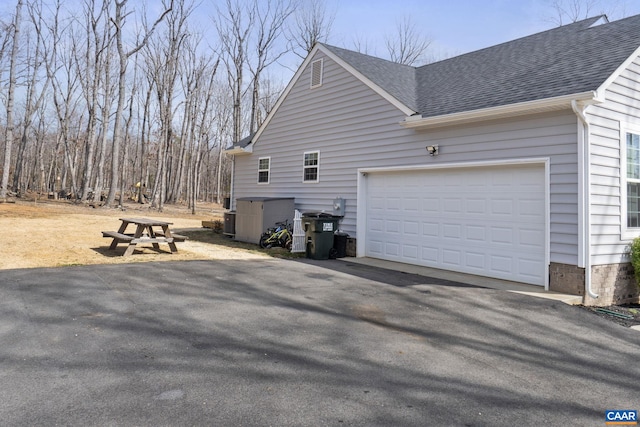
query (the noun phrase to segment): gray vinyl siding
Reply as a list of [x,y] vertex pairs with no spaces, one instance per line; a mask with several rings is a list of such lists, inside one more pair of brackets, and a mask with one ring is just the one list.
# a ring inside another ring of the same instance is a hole
[[[577,118],[570,110],[470,125],[418,131],[402,128],[398,123],[407,117],[400,111],[337,64],[325,56],[323,86],[310,90],[310,68],[304,71],[274,115],[255,145],[251,155],[235,157],[234,198],[254,196],[295,197],[296,208],[302,211],[331,211],[333,198],[342,197],[346,200],[345,217],[339,227],[356,238],[357,168],[368,168],[550,157],[551,201],[551,261],[576,265],[577,261],[578,220],[577,195]],[[302,183],[303,152],[320,150],[319,183]],[[258,158],[271,156],[271,175],[269,185],[257,185]],[[424,147],[432,144],[440,145],[440,155],[431,158]]]
[[621,166],[624,141],[621,137],[621,128],[627,125],[640,126],[640,61],[638,58],[620,74],[607,90],[605,103],[587,109],[591,128],[590,143],[591,149],[591,261],[593,265],[617,263],[628,261],[627,248],[631,240],[623,240],[621,234],[623,209],[626,209],[626,202],[622,200],[621,181]]

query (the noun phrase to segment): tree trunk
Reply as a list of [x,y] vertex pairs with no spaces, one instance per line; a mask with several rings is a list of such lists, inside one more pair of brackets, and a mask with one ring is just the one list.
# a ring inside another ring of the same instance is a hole
[[9,83],[6,114],[7,112],[7,119],[5,131],[5,148],[2,180],[0,184],[0,199],[6,199],[8,190],[9,177],[11,165],[11,154],[13,142],[14,120],[14,101],[16,82],[16,69],[19,43],[20,23],[21,11],[23,0],[18,0],[16,8],[16,13],[13,26],[13,43],[10,61]]

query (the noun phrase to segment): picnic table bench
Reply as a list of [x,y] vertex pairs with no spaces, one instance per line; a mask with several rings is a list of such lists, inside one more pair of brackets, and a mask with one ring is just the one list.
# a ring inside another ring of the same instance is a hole
[[[173,223],[147,218],[120,218],[121,225],[118,231],[102,231],[103,237],[112,238],[112,241],[109,247],[110,251],[116,249],[117,245],[121,243],[128,243],[127,248],[122,256],[127,256],[132,254],[138,244],[146,244],[151,243],[155,249],[159,249],[159,244],[164,243],[168,244],[171,252],[177,252],[176,242],[182,242],[188,238],[182,235],[172,233],[169,227]],[[126,233],[126,229],[132,224],[136,226],[134,233]]]

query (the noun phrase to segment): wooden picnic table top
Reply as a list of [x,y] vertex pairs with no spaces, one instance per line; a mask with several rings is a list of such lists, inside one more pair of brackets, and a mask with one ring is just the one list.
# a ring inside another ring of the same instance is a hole
[[172,225],[172,222],[163,221],[149,218],[120,218],[121,221],[125,223],[132,223],[140,225],[149,226],[161,226]]
[[[109,237],[113,239],[109,248],[112,250],[116,248],[119,243],[128,242],[128,246],[123,255],[126,256],[131,255],[138,244],[147,243],[151,243],[155,249],[159,249],[159,244],[164,243],[168,244],[172,253],[178,251],[175,242],[181,242],[187,239],[187,236],[174,235],[168,226],[174,223],[149,218],[133,217],[131,218],[120,218],[121,224],[118,231],[102,231],[103,237]],[[124,233],[129,226],[129,224],[135,224],[136,228],[135,233]],[[153,227],[161,227],[162,231],[153,230]]]

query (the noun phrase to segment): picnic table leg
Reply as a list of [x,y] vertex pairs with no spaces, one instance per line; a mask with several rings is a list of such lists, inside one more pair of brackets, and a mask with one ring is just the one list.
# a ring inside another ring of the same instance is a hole
[[[148,226],[147,229],[148,229],[148,233],[150,238],[155,238],[156,236],[154,231],[153,230],[152,226]],[[157,243],[152,243],[154,249],[159,250],[160,248],[159,244]]]
[[164,225],[163,227],[162,225],[163,232],[166,238],[171,239],[171,240],[168,244],[172,253],[177,251],[177,247],[175,243],[172,239],[172,235],[168,225]]
[[[125,231],[128,225],[128,222],[124,221],[123,221],[119,229],[118,228],[118,233],[124,234]],[[112,242],[109,248],[111,250],[117,249],[116,248],[117,246],[120,241],[118,238],[113,238]]]
[[[134,243],[133,240],[132,240],[127,247],[126,251],[124,252],[123,256],[127,256],[132,255],[138,243]],[[145,227],[145,226],[141,225],[137,225],[136,231],[134,235],[134,239],[136,239],[140,238],[142,234]]]
[[115,238],[114,237],[109,247],[110,250],[112,250],[116,249],[118,242],[119,244],[119,239]]

